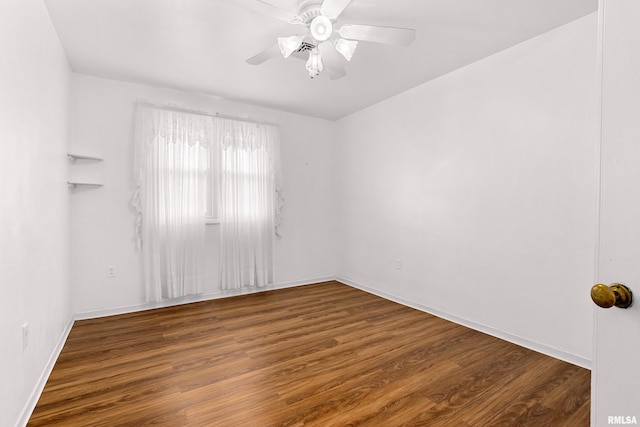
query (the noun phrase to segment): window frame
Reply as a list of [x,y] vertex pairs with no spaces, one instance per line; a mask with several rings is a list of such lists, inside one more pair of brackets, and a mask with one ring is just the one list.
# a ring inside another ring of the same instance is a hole
[[220,209],[219,202],[220,182],[221,174],[220,155],[217,145],[214,141],[210,146],[208,152],[208,160],[206,182],[207,187],[206,188],[207,197],[206,208],[204,216],[205,225],[213,225],[220,224]]

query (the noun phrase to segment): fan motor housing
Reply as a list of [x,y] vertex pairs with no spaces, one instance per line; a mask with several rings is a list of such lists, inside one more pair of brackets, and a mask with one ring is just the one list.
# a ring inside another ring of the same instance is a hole
[[321,8],[322,0],[298,0],[298,15],[303,23],[309,24],[316,17],[321,15],[320,8]]

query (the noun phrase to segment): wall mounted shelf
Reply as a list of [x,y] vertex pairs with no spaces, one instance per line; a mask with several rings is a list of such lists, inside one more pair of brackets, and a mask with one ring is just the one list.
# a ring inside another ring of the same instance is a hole
[[79,182],[74,182],[68,181],[67,183],[69,187],[69,188],[84,187],[92,187],[96,188],[101,187],[104,185],[102,184],[95,183]]
[[90,156],[81,155],[69,153],[67,155],[69,159],[74,160],[72,161],[79,160],[83,160],[98,161],[102,161],[103,159],[101,158]]
[[[79,167],[80,168],[90,167],[88,168],[93,169],[95,174],[95,165],[86,165],[87,163],[102,162],[103,158],[72,153],[67,153],[68,159],[73,163],[72,168],[77,172]],[[87,178],[75,178],[75,180],[71,177],[69,178],[73,180],[67,181],[68,188],[73,189],[81,187],[89,189],[92,188],[98,188],[103,186],[103,184],[92,182],[89,181],[94,181],[93,177]],[[77,161],[81,162],[76,163]]]

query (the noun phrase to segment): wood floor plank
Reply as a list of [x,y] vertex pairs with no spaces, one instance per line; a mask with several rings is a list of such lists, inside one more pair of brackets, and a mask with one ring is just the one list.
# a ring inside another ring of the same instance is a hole
[[590,371],[575,366],[335,282],[304,286],[77,322],[72,330],[28,424],[30,426],[333,426],[351,425],[384,426],[416,425],[469,427],[532,425],[581,427],[589,424]]

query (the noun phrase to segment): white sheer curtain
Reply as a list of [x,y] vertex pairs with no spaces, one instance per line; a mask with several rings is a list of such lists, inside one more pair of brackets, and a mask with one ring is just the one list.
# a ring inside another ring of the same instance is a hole
[[238,289],[244,287],[262,287],[274,282],[273,256],[274,238],[278,232],[279,212],[283,202],[279,158],[279,144],[277,130],[275,126],[224,119],[218,119],[218,140],[221,145],[221,185],[220,189],[221,229],[221,246],[220,285],[221,289]]
[[206,207],[206,172],[209,156],[208,152],[215,137],[215,126],[213,117],[138,105],[136,121],[135,159],[136,189],[133,199],[133,204],[137,211],[136,232],[138,246],[142,250],[147,301],[176,298],[201,292],[204,237],[204,218]]

